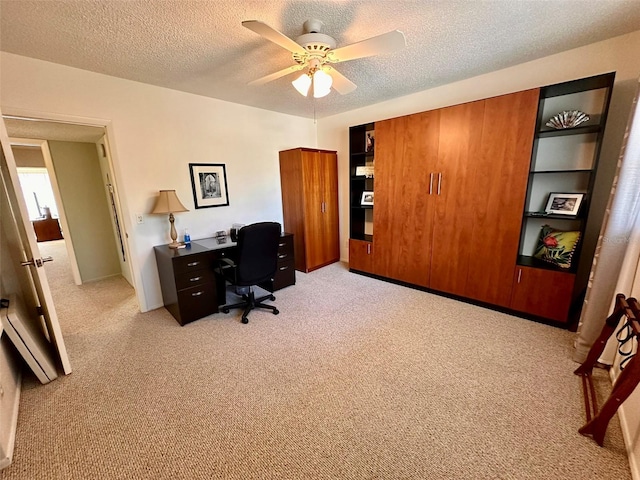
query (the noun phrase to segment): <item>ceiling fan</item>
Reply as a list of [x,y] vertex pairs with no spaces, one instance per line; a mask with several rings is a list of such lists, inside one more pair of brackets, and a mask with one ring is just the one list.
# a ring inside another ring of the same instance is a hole
[[249,85],[261,85],[295,72],[304,71],[302,75],[292,82],[294,86],[302,95],[307,96],[311,90],[315,98],[325,97],[329,93],[332,85],[340,94],[347,94],[358,88],[355,84],[336,70],[332,64],[396,51],[406,46],[406,41],[403,33],[396,30],[361,41],[344,47],[336,48],[336,41],[331,37],[320,32],[324,23],[319,20],[311,19],[304,23],[304,34],[293,40],[263,22],[255,20],[243,21],[242,25],[292,53],[292,57],[296,64],[279,71],[250,82]]

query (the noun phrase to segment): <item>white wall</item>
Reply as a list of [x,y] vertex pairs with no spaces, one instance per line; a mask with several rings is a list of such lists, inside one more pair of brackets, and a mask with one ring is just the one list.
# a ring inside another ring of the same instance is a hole
[[48,141],[49,147],[69,231],[64,236],[71,239],[81,278],[83,283],[102,279],[120,274],[120,265],[110,217],[110,206],[107,202],[100,166],[95,144],[82,142]]
[[[617,72],[600,162],[600,167],[594,195],[602,200],[598,202],[594,197],[588,230],[595,231],[590,237],[597,237],[621,145],[623,135],[640,71],[640,31],[494,72],[348,112],[318,120],[318,143],[320,147],[338,151],[341,248],[341,259],[348,260],[349,179],[348,128],[352,126],[491,97],[613,71]],[[585,243],[584,252],[590,248]],[[365,84],[358,88],[366,88]],[[599,222],[592,220],[600,218]]]
[[[176,214],[176,227],[180,233],[187,226],[193,239],[211,236],[218,230],[226,230],[235,222],[246,224],[262,220],[282,221],[278,158],[278,151],[299,146],[316,147],[315,125],[312,120],[285,115],[99,74],[2,52],[0,56],[0,104],[4,114],[26,113],[57,118],[80,117],[107,122],[115,173],[124,212],[123,222],[129,238],[133,271],[141,310],[145,311],[162,306],[162,299],[152,246],[168,243],[169,222],[166,216],[144,215],[144,224],[135,224],[135,213],[148,213],[153,207],[158,189],[174,189],[190,212]],[[226,164],[230,206],[194,210],[188,166],[189,162]]]

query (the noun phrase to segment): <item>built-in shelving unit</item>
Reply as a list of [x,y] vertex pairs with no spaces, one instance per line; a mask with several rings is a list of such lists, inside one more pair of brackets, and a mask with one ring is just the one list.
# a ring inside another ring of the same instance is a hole
[[355,240],[372,241],[373,235],[373,205],[362,205],[363,192],[374,192],[374,173],[375,133],[373,123],[350,127],[350,234],[350,238]]
[[[546,224],[559,230],[578,230],[584,235],[597,168],[599,155],[615,73],[611,73],[545,87],[541,89],[537,123],[530,170],[520,246],[518,265],[534,265],[544,268],[556,269],[554,265],[532,258],[539,236],[541,227]],[[547,201],[551,192],[582,193],[586,195],[575,218],[544,213]],[[588,114],[591,120],[573,128],[553,129],[545,125],[548,120],[564,110],[579,110]],[[580,258],[580,242],[569,271],[576,272]]]
[[[518,273],[515,289],[519,287],[523,273],[532,273],[534,269],[565,273],[566,282],[573,282],[571,293],[556,299],[557,309],[555,320],[567,321],[571,304],[578,307],[586,286],[587,278],[575,278],[582,262],[592,262],[591,255],[581,256],[604,131],[615,74],[610,73],[541,88],[535,138],[533,147],[517,264],[528,269]],[[581,235],[569,268],[562,268],[533,256],[544,224],[557,230],[568,231],[579,231]],[[545,213],[545,208],[550,194],[556,192],[585,194],[576,215],[571,216]],[[554,129],[545,125],[553,116],[565,110],[577,110],[587,113],[591,119],[577,127],[561,129]],[[544,272],[537,272],[537,281],[544,281]]]

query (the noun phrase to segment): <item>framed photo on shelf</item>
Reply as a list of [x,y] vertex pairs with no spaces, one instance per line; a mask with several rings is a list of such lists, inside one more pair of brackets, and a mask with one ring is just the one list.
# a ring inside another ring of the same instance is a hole
[[204,208],[224,206],[228,206],[229,202],[227,186],[226,171],[224,164],[216,164],[190,163],[189,165],[195,208]]
[[356,169],[356,176],[364,176],[368,178],[372,178],[374,175],[374,166],[372,165],[369,165],[365,166],[357,166]]
[[585,195],[584,193],[554,193],[549,193],[549,196],[545,210],[545,213],[549,214],[558,215],[577,216],[581,204]]
[[372,191],[363,191],[361,199],[361,205],[364,206],[373,206],[374,202],[374,192]]
[[365,152],[369,153],[374,151],[375,143],[375,131],[373,130],[368,130],[367,132],[366,130],[365,145]]

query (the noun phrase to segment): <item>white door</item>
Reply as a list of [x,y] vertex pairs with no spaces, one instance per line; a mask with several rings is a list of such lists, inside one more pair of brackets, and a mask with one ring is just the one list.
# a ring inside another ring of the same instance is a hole
[[32,313],[34,322],[40,322],[38,311],[43,316],[47,334],[57,354],[64,374],[71,374],[71,367],[46,275],[43,266],[43,260],[40,254],[33,228],[28,218],[27,209],[20,186],[15,162],[4,122],[0,120],[0,173],[7,192],[10,212],[5,212],[14,218],[18,234],[13,240],[14,244],[8,247],[22,257],[23,267],[16,269],[16,275],[21,276],[18,281],[22,288],[23,298],[27,306],[27,310]]

